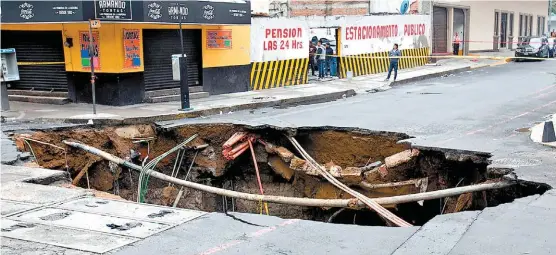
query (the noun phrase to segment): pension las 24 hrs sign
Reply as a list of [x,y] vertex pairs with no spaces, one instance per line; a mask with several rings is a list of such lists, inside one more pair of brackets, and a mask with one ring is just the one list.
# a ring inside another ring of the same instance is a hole
[[308,28],[303,25],[305,24],[279,19],[275,19],[273,20],[268,20],[254,21],[251,32],[252,44],[252,61],[258,62],[267,61],[282,60],[304,58],[308,58],[308,46],[309,39]]

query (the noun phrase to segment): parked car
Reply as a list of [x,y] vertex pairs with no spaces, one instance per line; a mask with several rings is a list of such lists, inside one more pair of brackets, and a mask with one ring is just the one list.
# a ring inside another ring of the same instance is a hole
[[548,38],[548,44],[550,53],[550,57],[552,58],[556,57],[556,38]]
[[[538,37],[529,37],[524,39],[520,45],[516,48],[515,55],[517,57],[529,57],[546,58],[550,58],[550,51],[548,43],[548,38]],[[518,62],[524,59],[517,58],[516,61]]]

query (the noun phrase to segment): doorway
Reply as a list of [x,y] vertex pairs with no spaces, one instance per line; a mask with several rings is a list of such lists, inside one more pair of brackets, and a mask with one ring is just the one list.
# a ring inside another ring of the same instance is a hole
[[502,14],[501,12],[500,35],[500,48],[505,48],[507,47],[508,33],[508,13],[503,12]]
[[447,44],[448,40],[447,19],[447,8],[434,6],[433,11],[433,49],[433,53],[444,53],[448,52]]
[[453,31],[454,35],[457,33],[461,41],[459,47],[459,51],[463,53],[458,53],[458,55],[463,55],[464,49],[464,44],[466,43],[465,38],[465,13],[463,9],[458,8],[454,8],[453,15]]

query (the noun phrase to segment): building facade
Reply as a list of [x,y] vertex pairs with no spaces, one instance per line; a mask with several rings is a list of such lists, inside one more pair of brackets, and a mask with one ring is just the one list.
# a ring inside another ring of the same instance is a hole
[[408,68],[426,64],[430,51],[430,16],[420,14],[420,2],[404,0],[373,1],[365,0],[333,1],[323,0],[261,0],[254,4],[251,34],[251,60],[252,64],[251,81],[251,88],[255,90],[286,86],[306,83],[312,78],[316,79],[309,70],[309,44],[319,40],[329,42],[333,50],[332,65],[337,67],[337,75],[341,78],[385,72],[388,67],[387,51],[391,49],[395,43],[399,44],[404,56],[411,57],[400,61],[400,68]]
[[502,49],[515,49],[516,44],[525,36],[539,36],[547,34],[548,11],[549,1],[524,0],[516,1],[480,1],[472,0],[450,1],[428,1],[433,7],[432,15],[433,29],[433,53],[440,54],[452,52],[452,44],[453,38],[456,32],[463,41],[460,47],[462,53],[485,51],[496,51]]
[[[98,104],[115,105],[126,105],[144,102],[147,94],[157,93],[170,98],[180,86],[179,81],[173,81],[172,55],[182,53],[178,22],[182,21],[184,49],[187,57],[188,82],[191,90],[219,94],[249,90],[250,58],[250,33],[251,13],[250,2],[194,1],[122,1],[2,1],[1,48],[16,48],[21,81],[10,84],[11,91],[25,91],[32,90],[66,92],[72,102],[91,102],[91,64],[93,64],[96,77],[96,99]],[[100,27],[93,29],[91,39],[89,35],[89,23],[91,19],[100,21]],[[93,57],[91,62],[89,47],[93,45]]]

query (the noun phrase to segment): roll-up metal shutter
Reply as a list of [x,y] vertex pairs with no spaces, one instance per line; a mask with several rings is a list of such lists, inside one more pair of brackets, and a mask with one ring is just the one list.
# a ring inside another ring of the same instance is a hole
[[11,89],[24,89],[68,91],[68,82],[64,62],[63,39],[61,31],[7,31],[5,30],[1,32],[1,48],[16,48],[17,62],[26,62],[26,64],[18,66],[20,77],[20,81],[11,83]]
[[[171,56],[174,54],[181,54],[181,45],[179,35],[179,30],[159,30],[143,29],[143,36],[144,58],[144,74],[145,88],[147,91],[152,90],[178,88],[180,87],[179,81],[174,81],[172,75],[172,65]],[[195,30],[183,29],[183,36],[185,51],[187,57],[188,77],[189,86],[201,86],[202,55],[201,40],[201,30]]]
[[447,45],[448,41],[447,28],[447,9],[442,7],[434,7],[433,16],[433,53],[444,53],[448,52]]

